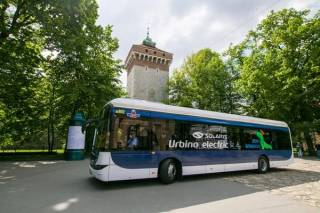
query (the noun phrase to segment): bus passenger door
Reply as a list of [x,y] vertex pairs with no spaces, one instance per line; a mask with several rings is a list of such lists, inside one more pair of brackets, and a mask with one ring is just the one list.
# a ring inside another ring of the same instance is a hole
[[117,124],[119,128],[117,129],[115,134],[119,134],[121,132],[126,135],[121,136],[126,140],[119,140],[118,145],[116,146],[121,146],[118,151],[112,152],[111,156],[113,161],[114,165],[110,167],[109,172],[109,180],[116,180],[137,179],[153,177],[157,177],[157,169],[158,161],[158,157],[156,153],[152,149],[152,137],[151,128],[148,121],[140,119],[128,119],[126,118]]

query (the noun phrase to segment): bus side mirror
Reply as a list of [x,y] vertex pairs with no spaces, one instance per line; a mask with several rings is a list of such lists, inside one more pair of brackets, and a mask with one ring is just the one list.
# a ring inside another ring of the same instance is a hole
[[98,119],[89,119],[82,125],[82,129],[81,130],[83,134],[88,128],[89,128],[93,126],[95,126],[98,121]]

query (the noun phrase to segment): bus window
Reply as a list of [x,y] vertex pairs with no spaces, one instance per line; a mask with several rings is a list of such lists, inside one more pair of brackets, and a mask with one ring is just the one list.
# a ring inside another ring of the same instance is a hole
[[114,119],[113,125],[113,129],[111,135],[111,150],[151,150],[155,151],[166,150],[170,150],[169,141],[174,137],[175,129],[175,121],[170,120],[158,119],[142,119],[144,118],[137,119],[133,119],[119,116]]
[[275,149],[282,150],[291,150],[291,143],[289,133],[290,132],[276,131],[272,133],[272,142]]
[[113,129],[111,138],[111,150],[152,150],[152,143],[156,143],[157,139],[150,126],[150,121],[143,119],[136,119],[116,117],[114,120]]
[[93,145],[93,149],[104,151],[108,149],[109,145],[109,138],[110,134],[109,130],[110,114],[110,107],[106,107],[102,113],[100,122],[97,129],[97,133],[96,140]]
[[233,150],[241,150],[241,146],[240,143],[241,145],[240,134],[240,129],[237,127],[227,127],[228,141],[228,149]]
[[244,129],[243,134],[241,139],[242,141],[242,145],[243,145],[242,149],[249,150],[256,150],[260,149],[260,144],[259,139],[256,134],[257,130],[253,129]]
[[161,150],[162,151],[171,149],[169,146],[169,141],[174,137],[175,129],[175,121],[171,120],[157,119],[151,119],[150,122],[151,130],[149,134],[149,139],[151,142],[152,149],[153,151],[157,151]]
[[241,137],[242,148],[244,149],[251,150],[255,150],[259,149],[266,150],[271,150],[273,149],[272,144],[273,143],[272,136],[271,132],[267,130],[257,129],[244,129],[242,134]]
[[175,131],[174,137],[175,136],[174,140],[177,142],[174,147],[175,149],[192,150],[211,150],[228,149],[228,140],[227,129],[225,126],[194,123],[186,122],[181,122],[177,121]]

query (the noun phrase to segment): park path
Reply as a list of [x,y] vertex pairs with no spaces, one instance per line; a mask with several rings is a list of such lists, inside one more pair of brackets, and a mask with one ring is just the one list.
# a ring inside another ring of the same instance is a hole
[[265,174],[256,175],[251,173],[226,177],[225,179],[236,182],[242,183],[246,185],[260,190],[269,191],[271,194],[283,196],[296,200],[302,201],[307,204],[313,206],[320,208],[320,160],[316,158],[295,158],[294,163],[282,169],[277,169]]

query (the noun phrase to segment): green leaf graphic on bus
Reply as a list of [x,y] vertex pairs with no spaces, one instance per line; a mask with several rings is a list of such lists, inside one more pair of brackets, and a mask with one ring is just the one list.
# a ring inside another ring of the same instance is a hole
[[272,146],[270,144],[266,143],[263,134],[264,136],[264,133],[261,129],[260,131],[256,131],[256,136],[258,137],[261,147],[261,149],[268,149],[272,150]]

